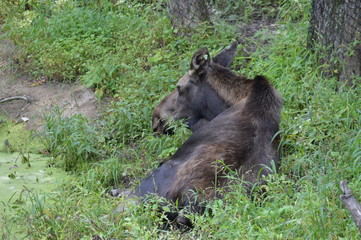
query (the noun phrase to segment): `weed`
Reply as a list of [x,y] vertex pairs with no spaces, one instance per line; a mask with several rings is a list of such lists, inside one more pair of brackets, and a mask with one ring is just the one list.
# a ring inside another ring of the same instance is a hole
[[77,171],[77,168],[81,168],[83,164],[84,164],[100,157],[100,151],[94,146],[97,142],[97,138],[95,130],[89,125],[86,118],[81,115],[75,115],[71,117],[63,116],[63,111],[58,107],[43,115],[46,122],[43,132],[40,133],[41,140],[46,148],[52,155],[54,161],[50,164],[55,164],[63,168],[67,171]]
[[211,6],[214,13],[211,20],[218,22],[221,20],[225,21],[229,23],[242,22],[247,22],[251,20],[264,18],[265,19],[270,18],[268,19],[274,18],[277,13],[277,9],[276,4],[277,6],[276,0],[274,6],[271,5],[272,1],[259,0],[253,1],[245,0],[247,1],[227,1],[213,0],[209,1]]

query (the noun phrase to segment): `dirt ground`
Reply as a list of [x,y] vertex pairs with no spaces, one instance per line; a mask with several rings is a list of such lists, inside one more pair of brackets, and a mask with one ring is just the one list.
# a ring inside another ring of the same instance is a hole
[[0,40],[0,102],[5,98],[20,96],[24,97],[30,101],[27,101],[19,99],[0,103],[0,114],[19,122],[25,121],[28,129],[36,129],[42,126],[43,122],[43,113],[57,106],[61,107],[64,111],[64,116],[70,116],[76,113],[81,113],[89,119],[94,121],[97,117],[100,104],[94,93],[80,84],[74,84],[45,81],[45,79],[34,79],[27,75],[16,70],[16,67],[12,61],[12,57],[16,54],[16,49],[13,43],[8,40]]

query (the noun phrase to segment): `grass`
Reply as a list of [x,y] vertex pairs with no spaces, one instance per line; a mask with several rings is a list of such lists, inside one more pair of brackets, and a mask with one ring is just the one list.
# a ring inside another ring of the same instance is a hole
[[[295,1],[276,1],[279,8],[268,16],[277,15],[276,30],[263,30],[257,33],[257,38],[251,40],[258,44],[255,52],[246,58],[242,54],[242,45],[232,66],[241,74],[251,77],[261,73],[267,76],[280,92],[284,100],[282,115],[282,158],[280,170],[269,178],[266,195],[256,196],[252,201],[237,184],[224,197],[208,204],[212,211],[202,215],[192,215],[195,225],[194,231],[182,234],[177,231],[164,231],[159,228],[163,219],[157,211],[159,203],[157,199],[141,206],[130,206],[128,213],[112,214],[112,210],[123,200],[108,197],[103,193],[113,187],[125,188],[134,186],[162,161],[168,158],[191,133],[179,122],[175,136],[153,137],[150,125],[151,112],[159,100],[173,89],[177,80],[188,67],[190,57],[199,46],[207,46],[213,54],[220,50],[234,39],[236,28],[224,22],[218,22],[213,26],[199,26],[192,37],[182,37],[172,28],[161,3],[149,3],[145,1],[113,2],[103,1],[92,2],[67,0],[57,5],[49,1],[31,1],[31,10],[24,11],[24,3],[9,3],[6,7],[12,11],[12,15],[1,13],[8,36],[22,49],[16,59],[23,69],[37,76],[66,81],[81,81],[88,86],[94,88],[98,96],[111,95],[114,100],[96,123],[91,125],[80,115],[69,118],[62,116],[59,109],[46,117],[47,123],[41,139],[54,158],[54,163],[74,172],[69,179],[64,181],[59,191],[42,197],[30,190],[24,194],[24,200],[8,208],[0,220],[3,239],[16,239],[24,235],[32,239],[90,239],[97,236],[103,238],[180,239],[356,239],[359,233],[350,216],[339,199],[339,181],[346,180],[356,196],[361,199],[361,147],[360,87],[339,86],[335,79],[323,77],[329,66],[318,64],[320,58],[306,47],[310,2],[305,0]],[[239,10],[248,14],[248,21],[270,8],[266,1],[258,1],[248,9],[243,5],[230,5],[228,11],[235,13]],[[26,222],[21,228],[15,225],[19,222]]]
[[46,151],[50,153],[55,161],[49,164],[54,164],[65,169],[65,171],[77,170],[82,168],[85,163],[99,159],[100,155],[100,150],[96,148],[96,143],[98,142],[96,132],[88,123],[87,119],[83,116],[78,114],[70,117],[63,116],[62,110],[58,107],[56,107],[48,113],[44,114],[45,125],[43,130],[40,134],[40,138],[42,141]]

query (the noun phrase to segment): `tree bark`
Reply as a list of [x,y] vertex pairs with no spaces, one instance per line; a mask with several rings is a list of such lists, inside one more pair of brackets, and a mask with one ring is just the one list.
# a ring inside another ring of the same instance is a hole
[[209,20],[209,14],[208,7],[205,0],[171,0],[169,8],[170,12],[170,18],[174,27],[179,29],[179,28],[187,30],[191,30],[201,22]]
[[341,201],[343,202],[345,206],[351,214],[356,225],[361,233],[361,206],[352,195],[352,193],[350,189],[348,187],[345,181],[341,181],[340,186],[343,193],[344,194],[340,196]]
[[340,82],[346,82],[349,84],[356,83],[355,79],[360,79],[361,73],[361,0],[313,0],[308,40],[309,47],[323,46],[326,49],[320,53],[325,56],[320,64],[326,64],[330,66],[330,74],[337,77]]

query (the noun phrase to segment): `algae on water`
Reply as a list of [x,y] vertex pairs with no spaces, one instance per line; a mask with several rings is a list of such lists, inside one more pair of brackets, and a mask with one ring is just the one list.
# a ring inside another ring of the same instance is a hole
[[32,190],[36,190],[42,192],[47,192],[55,190],[57,184],[64,174],[64,172],[57,168],[49,167],[47,165],[49,158],[38,154],[27,154],[29,162],[21,163],[21,154],[17,153],[6,153],[0,152],[0,202],[2,201],[8,203],[11,197],[11,202],[13,202],[19,197],[21,192],[24,188]]
[[54,190],[57,186],[57,182],[65,177],[65,173],[60,169],[49,166],[50,157],[38,154],[42,148],[42,144],[37,138],[32,136],[30,131],[26,130],[24,124],[17,124],[10,121],[2,122],[0,125],[0,202],[3,202],[2,206],[14,203],[19,198],[21,193],[24,189],[33,190],[44,193]]
[[18,152],[35,153],[39,153],[39,150],[43,148],[40,140],[36,137],[28,130],[24,127],[26,126],[22,123],[15,123],[9,120],[10,121],[0,121],[0,152]]

